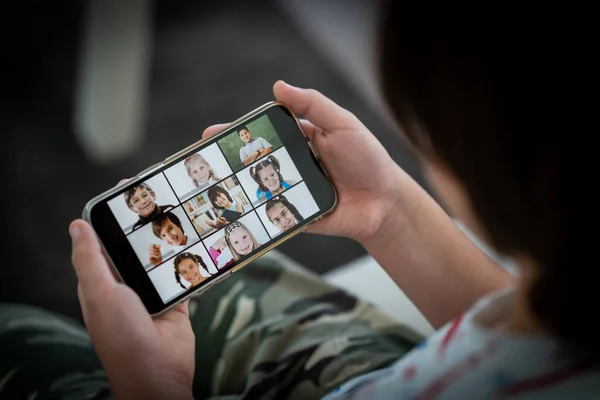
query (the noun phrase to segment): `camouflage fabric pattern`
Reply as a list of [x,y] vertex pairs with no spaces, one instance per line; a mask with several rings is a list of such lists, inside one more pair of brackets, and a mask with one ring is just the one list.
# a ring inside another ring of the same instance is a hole
[[[395,322],[372,305],[361,301],[326,283],[317,276],[279,257],[272,252],[240,270],[218,285],[190,302],[191,321],[196,335],[196,371],[193,396],[198,399],[318,399],[337,386],[356,376],[387,366],[409,351],[422,338],[412,330]],[[77,322],[28,306],[0,305],[0,398],[34,398],[97,399],[110,397],[110,389],[86,331]]]

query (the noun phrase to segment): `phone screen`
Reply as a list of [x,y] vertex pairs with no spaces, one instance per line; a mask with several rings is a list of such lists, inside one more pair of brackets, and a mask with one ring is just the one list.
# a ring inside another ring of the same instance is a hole
[[213,281],[265,247],[302,226],[333,206],[334,196],[331,186],[327,184],[293,118],[285,108],[277,106],[271,108],[189,153],[142,181],[124,185],[123,190],[105,201],[107,207],[95,206],[92,215],[92,222],[111,258],[127,284],[134,283],[134,289],[147,298],[142,300],[154,311],[162,309]]

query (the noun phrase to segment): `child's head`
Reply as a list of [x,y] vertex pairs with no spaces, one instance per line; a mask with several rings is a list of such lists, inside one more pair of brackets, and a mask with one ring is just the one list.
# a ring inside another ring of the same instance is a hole
[[207,192],[208,197],[214,207],[218,209],[222,209],[229,208],[233,202],[233,199],[227,190],[217,185],[210,188]]
[[265,209],[266,214],[270,221],[281,231],[285,231],[295,226],[298,222],[302,222],[304,219],[295,206],[289,202],[285,196],[280,195],[268,201],[267,201]]
[[174,260],[175,276],[176,281],[182,288],[187,289],[181,282],[180,277],[182,277],[191,285],[190,288],[195,286],[202,282],[204,278],[200,272],[200,267],[208,274],[210,274],[207,267],[202,258],[198,255],[187,252],[179,254]]
[[172,246],[176,246],[185,245],[187,241],[187,238],[184,232],[180,219],[172,212],[166,212],[152,221],[152,230],[155,236]]
[[140,183],[140,184],[131,188],[124,193],[124,198],[127,205],[131,210],[142,217],[146,217],[152,214],[156,208],[156,196],[153,190],[145,183]]
[[197,153],[185,159],[184,164],[186,169],[189,177],[191,178],[193,182],[196,187],[208,182],[211,178],[214,180],[219,180],[216,175],[214,171],[204,157]]
[[[423,157],[432,188],[453,214],[478,233],[498,251],[515,259],[523,267],[520,275],[524,311],[550,332],[600,354],[598,331],[590,328],[590,318],[583,318],[584,311],[598,302],[596,279],[590,279],[590,263],[580,261],[586,253],[579,225],[585,212],[593,213],[593,209],[581,206],[586,196],[574,190],[573,172],[582,156],[582,146],[568,135],[580,131],[574,122],[593,114],[582,112],[578,82],[591,78],[575,59],[568,63],[549,63],[558,54],[568,54],[568,40],[554,40],[550,25],[531,31],[530,26],[510,18],[498,19],[499,23],[459,17],[450,24],[436,22],[425,36],[411,34],[416,27],[431,16],[431,9],[389,0],[381,22],[380,72],[384,98],[403,131]],[[539,41],[534,32],[545,32],[544,45],[531,52],[531,43]],[[509,37],[498,38],[497,29],[509,23],[513,32]],[[593,180],[592,169],[578,168],[575,175]],[[519,58],[518,64],[510,61],[516,54]],[[466,32],[477,30],[477,34],[462,34]]]
[[259,185],[259,189],[263,192],[271,191],[272,192],[277,191],[281,186],[284,179],[280,172],[280,165],[278,159],[274,156],[268,156],[266,160],[261,161],[254,166],[250,168],[250,174],[254,181]]
[[245,126],[239,130],[238,133],[238,134],[240,138],[244,143],[248,143],[252,140],[252,136],[247,126]]
[[225,238],[228,246],[235,260],[237,260],[241,257],[250,253],[259,247],[259,245],[255,238],[245,225],[239,222],[233,222],[225,228]]

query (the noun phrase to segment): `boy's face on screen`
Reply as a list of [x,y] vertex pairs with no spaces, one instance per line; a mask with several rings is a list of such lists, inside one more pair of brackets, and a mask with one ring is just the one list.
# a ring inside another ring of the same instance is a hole
[[269,218],[272,222],[280,231],[284,231],[294,226],[296,222],[293,214],[283,203],[277,203],[269,209],[268,214]]
[[184,233],[182,229],[175,224],[171,220],[167,220],[169,221],[161,227],[160,234],[161,239],[170,245],[174,246],[178,246],[185,245],[187,241],[187,238]]
[[241,228],[236,228],[231,232],[229,236],[229,240],[234,249],[238,254],[243,255],[249,254],[253,250],[253,244],[252,239],[249,233],[245,230]]
[[142,217],[146,217],[150,215],[154,212],[156,206],[155,199],[156,199],[155,194],[150,192],[145,188],[139,186],[129,201],[129,208],[136,213]]
[[252,139],[252,137],[249,131],[245,129],[244,129],[239,132],[240,139],[245,143],[249,143]]
[[199,267],[198,263],[191,259],[187,258],[178,264],[178,268],[179,274],[189,283],[194,286],[202,281],[202,275],[200,274]]
[[260,169],[259,176],[261,181],[264,186],[270,191],[275,191],[280,188],[281,183],[279,177],[279,175],[275,169],[273,165],[269,165],[261,170]]

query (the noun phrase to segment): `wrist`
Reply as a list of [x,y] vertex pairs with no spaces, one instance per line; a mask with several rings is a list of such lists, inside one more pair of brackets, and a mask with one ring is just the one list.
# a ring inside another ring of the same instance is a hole
[[389,188],[380,198],[376,207],[377,212],[375,216],[375,229],[363,236],[354,239],[367,249],[376,245],[381,245],[390,242],[397,242],[405,232],[408,221],[408,216],[410,193],[414,193],[413,185],[418,186],[415,181],[398,166],[392,176]]

